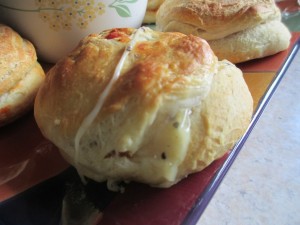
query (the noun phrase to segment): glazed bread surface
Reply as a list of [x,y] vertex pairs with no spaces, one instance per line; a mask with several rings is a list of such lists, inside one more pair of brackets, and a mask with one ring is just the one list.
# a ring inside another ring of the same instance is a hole
[[[218,61],[206,41],[198,37],[176,33],[157,32],[147,28],[136,29],[110,29],[99,34],[94,34],[84,38],[76,49],[67,57],[58,62],[49,72],[45,81],[39,91],[35,103],[35,118],[43,134],[59,148],[62,154],[71,164],[75,166],[80,174],[98,181],[107,181],[111,183],[119,181],[136,181],[159,187],[169,187],[193,172],[200,171],[216,159],[224,155],[244,133],[251,119],[253,101],[241,71],[228,61]],[[131,49],[121,68],[119,76],[109,90],[107,88],[112,80],[126,50]],[[102,106],[98,111],[94,111],[101,98],[108,90],[108,94]],[[83,125],[91,112],[96,112],[93,121],[87,126]],[[78,141],[78,134],[83,126],[84,130]]]

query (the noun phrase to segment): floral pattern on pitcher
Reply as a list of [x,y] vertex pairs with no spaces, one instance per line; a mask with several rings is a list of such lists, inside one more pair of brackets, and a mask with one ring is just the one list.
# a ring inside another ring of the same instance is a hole
[[[11,10],[15,10],[25,12],[34,12],[39,13],[39,15],[45,23],[48,23],[49,27],[54,30],[71,30],[74,25],[82,29],[85,29],[89,23],[93,21],[96,17],[105,13],[105,9],[106,5],[101,2],[96,2],[96,4],[94,0],[62,0],[58,1],[52,0],[35,0],[34,5],[35,3],[36,8],[32,9],[23,9],[10,6],[6,5],[0,3],[0,7],[6,8]],[[114,9],[115,9],[117,14],[121,17],[131,17],[131,12],[127,4],[131,4],[136,2],[139,0],[112,0],[113,2],[107,6]]]

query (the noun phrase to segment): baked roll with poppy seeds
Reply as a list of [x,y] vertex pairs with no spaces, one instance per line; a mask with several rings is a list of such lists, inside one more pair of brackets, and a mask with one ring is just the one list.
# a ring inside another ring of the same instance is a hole
[[109,185],[119,181],[136,181],[159,187],[169,187],[190,174],[204,169],[213,161],[226,153],[246,131],[252,115],[253,100],[240,70],[228,61],[219,61],[205,40],[191,35],[159,32],[143,27],[136,30],[127,28],[107,30],[99,34],[93,34],[83,39],[75,50],[55,65],[48,73],[45,81],[39,91],[35,103],[35,118],[43,134],[57,146],[66,160],[76,167],[80,175],[88,177],[100,182],[107,181]]

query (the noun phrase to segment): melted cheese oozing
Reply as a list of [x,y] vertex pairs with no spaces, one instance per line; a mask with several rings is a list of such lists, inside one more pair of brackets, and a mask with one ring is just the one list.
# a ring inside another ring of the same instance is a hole
[[137,29],[135,33],[133,33],[131,40],[126,47],[115,69],[113,76],[106,87],[105,88],[101,95],[100,95],[96,104],[92,111],[84,118],[75,136],[75,160],[74,162],[80,177],[85,184],[85,180],[78,167],[78,163],[80,147],[80,141],[82,137],[89,127],[93,122],[100,111],[114,84],[118,79],[119,78],[126,58],[135,45],[137,38],[140,32],[144,30],[143,26],[142,28]]

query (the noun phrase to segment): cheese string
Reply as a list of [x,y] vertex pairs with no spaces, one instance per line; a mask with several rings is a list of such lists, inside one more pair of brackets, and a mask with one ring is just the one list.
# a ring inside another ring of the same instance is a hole
[[84,178],[81,175],[77,166],[78,164],[80,145],[80,141],[82,137],[88,128],[93,122],[100,111],[113,86],[120,76],[122,68],[126,59],[126,58],[134,46],[139,32],[145,29],[142,27],[138,29],[132,34],[132,37],[130,42],[129,42],[124,51],[114,71],[113,77],[111,79],[100,96],[99,97],[97,102],[95,106],[92,110],[83,120],[75,136],[75,166],[83,182],[86,183]]

